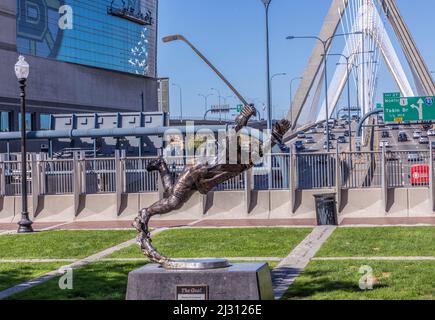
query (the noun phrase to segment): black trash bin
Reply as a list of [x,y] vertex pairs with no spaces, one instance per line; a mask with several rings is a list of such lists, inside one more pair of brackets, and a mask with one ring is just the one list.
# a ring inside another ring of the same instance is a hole
[[336,194],[320,194],[318,195],[314,195],[315,199],[317,221],[318,225],[338,225],[337,211],[336,206]]

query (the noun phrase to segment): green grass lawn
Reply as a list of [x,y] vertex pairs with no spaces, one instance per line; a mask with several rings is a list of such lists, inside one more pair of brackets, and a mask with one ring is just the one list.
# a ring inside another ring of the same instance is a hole
[[113,246],[134,238],[136,234],[134,231],[126,230],[118,230],[114,231],[51,231],[28,234],[0,235],[0,259],[52,259],[75,258],[83,258]]
[[[435,267],[435,262],[383,261],[354,261],[350,262],[338,261],[312,261],[302,274],[289,289],[284,298],[286,300],[296,299],[319,300],[356,300],[379,299],[393,300],[408,299],[416,299],[423,300],[434,299]],[[367,265],[372,267],[376,283],[373,290],[362,291],[359,287],[359,280],[363,275],[359,274],[359,270],[362,265]]]
[[[15,294],[8,299],[13,300],[125,300],[126,291],[127,285],[128,273],[133,270],[143,266],[145,262],[96,262],[75,270],[73,276],[73,290],[61,290],[58,284],[59,278],[55,278],[47,282],[21,293]],[[276,265],[275,261],[272,265]]]
[[358,257],[381,256],[435,256],[435,227],[380,227],[378,228],[338,228],[331,236],[316,255],[318,257]]
[[32,279],[59,268],[64,264],[60,263],[0,263],[0,291],[14,286],[21,283]]
[[[223,257],[284,257],[311,232],[311,228],[254,228],[232,229],[197,229],[193,228],[191,229],[181,229],[169,230],[156,235],[153,239],[153,245],[165,255],[175,258]],[[143,256],[137,244],[130,247],[114,253],[109,258],[139,258]]]

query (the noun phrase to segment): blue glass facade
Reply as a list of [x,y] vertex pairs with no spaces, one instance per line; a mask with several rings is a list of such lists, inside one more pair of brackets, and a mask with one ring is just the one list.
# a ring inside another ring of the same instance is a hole
[[148,8],[150,0],[17,0],[17,48],[20,53],[107,69],[154,77],[155,64],[153,55],[156,25],[155,13],[152,8]]

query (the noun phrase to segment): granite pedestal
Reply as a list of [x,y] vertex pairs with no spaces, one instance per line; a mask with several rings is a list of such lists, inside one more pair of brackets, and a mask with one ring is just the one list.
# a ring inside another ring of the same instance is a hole
[[157,264],[150,264],[129,273],[126,300],[195,300],[203,299],[214,300],[271,300],[274,298],[270,271],[267,263],[235,263],[226,268],[207,270],[195,270],[191,271],[181,270],[168,270],[163,268]]

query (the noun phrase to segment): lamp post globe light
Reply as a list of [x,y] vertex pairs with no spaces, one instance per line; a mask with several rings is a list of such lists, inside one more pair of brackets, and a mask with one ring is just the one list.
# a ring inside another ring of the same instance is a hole
[[30,68],[24,57],[20,55],[18,61],[15,65],[15,74],[18,80],[20,89],[21,111],[21,192],[22,204],[21,219],[18,224],[19,226],[17,233],[29,233],[33,232],[32,223],[29,217],[27,201],[27,150],[26,145],[27,141],[26,136],[26,107],[25,94],[26,82],[29,75]]

